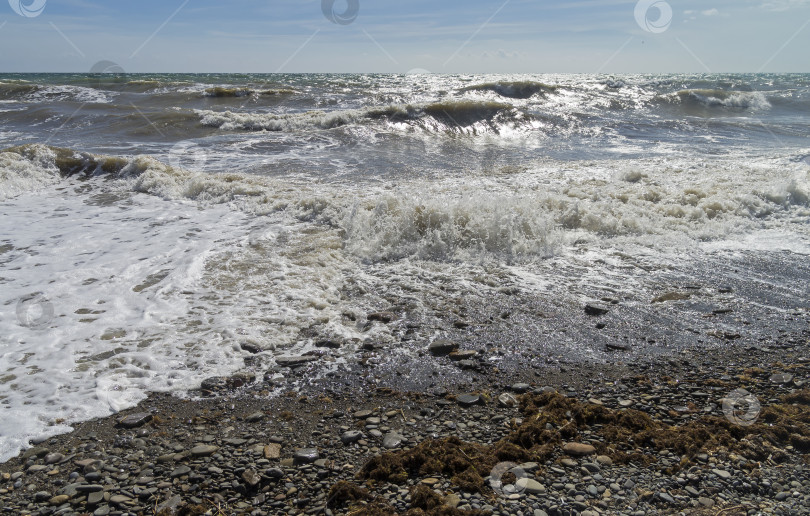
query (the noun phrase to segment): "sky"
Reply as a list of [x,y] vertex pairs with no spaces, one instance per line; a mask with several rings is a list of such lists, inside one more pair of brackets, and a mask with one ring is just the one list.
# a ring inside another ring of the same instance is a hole
[[380,72],[403,73],[421,69],[436,73],[541,73],[810,72],[810,0],[572,0],[556,2],[541,0],[0,0],[0,72],[97,72],[99,62],[113,63],[126,72],[264,72]]

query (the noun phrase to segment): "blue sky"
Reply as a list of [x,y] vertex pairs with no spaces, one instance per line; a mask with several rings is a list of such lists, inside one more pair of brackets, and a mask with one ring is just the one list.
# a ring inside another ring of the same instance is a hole
[[[810,0],[641,0],[573,0],[558,2],[539,0],[234,0],[0,0],[0,72],[87,72],[100,59],[115,62],[128,72],[406,72],[417,68],[439,73],[472,72],[607,72],[810,72]],[[344,24],[334,23],[324,12],[324,4],[334,4],[327,14],[345,15]]]

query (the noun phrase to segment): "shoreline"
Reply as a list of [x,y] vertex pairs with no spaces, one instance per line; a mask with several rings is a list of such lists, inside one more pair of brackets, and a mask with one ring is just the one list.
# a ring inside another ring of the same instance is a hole
[[[122,413],[80,424],[73,432],[50,438],[0,466],[0,504],[15,514],[395,514],[577,514],[810,514],[810,355],[806,332],[782,338],[777,345],[758,349],[686,349],[677,356],[652,357],[646,364],[574,364],[562,370],[524,368],[513,371],[486,371],[470,383],[408,391],[394,388],[401,380],[395,373],[380,377],[374,390],[359,381],[362,365],[319,382],[303,383],[272,399],[265,381],[240,386],[245,377],[205,384],[224,389],[193,400],[158,393]],[[642,414],[660,437],[692,427],[706,431],[686,437],[687,453],[648,442],[629,445],[617,437],[641,435],[624,416]],[[488,475],[493,457],[521,466],[521,478],[510,491],[494,492]],[[761,403],[752,426],[750,404],[740,404],[742,424],[735,424],[723,414],[723,400],[744,387]],[[780,410],[806,434],[763,437],[770,423],[761,418]],[[536,408],[541,401],[569,404],[560,421],[548,422],[543,436],[530,429],[532,420],[554,410]],[[454,471],[476,449],[486,470],[470,480],[468,470]],[[439,464],[413,464],[420,450],[438,445]],[[707,441],[703,450],[694,435],[712,436],[721,431],[733,437],[721,446]],[[407,464],[404,477],[372,465]],[[564,451],[568,442],[586,444],[584,452]],[[594,409],[602,414],[594,419],[574,420]],[[603,432],[615,426],[612,442]],[[306,375],[307,363],[298,367],[298,375]],[[450,357],[431,357],[449,363]]]

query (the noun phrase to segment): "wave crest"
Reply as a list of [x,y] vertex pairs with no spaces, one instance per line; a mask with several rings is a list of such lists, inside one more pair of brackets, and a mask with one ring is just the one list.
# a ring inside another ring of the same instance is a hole
[[517,99],[527,99],[539,94],[553,93],[557,90],[556,86],[534,81],[500,81],[470,86],[462,89],[461,92],[472,91],[491,91],[496,93],[500,96]]

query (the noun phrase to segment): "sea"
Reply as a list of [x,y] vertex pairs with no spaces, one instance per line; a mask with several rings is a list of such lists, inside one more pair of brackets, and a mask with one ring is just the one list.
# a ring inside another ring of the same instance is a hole
[[[452,331],[454,307],[469,303],[492,310],[502,294],[547,302],[561,314],[579,312],[587,301],[621,300],[620,305],[651,311],[650,299],[670,288],[724,288],[721,281],[755,281],[746,302],[780,313],[806,306],[810,247],[810,74],[661,75],[217,74],[121,74],[0,74],[0,462],[37,440],[135,405],[152,391],[189,395],[205,378],[272,366],[275,357],[321,352],[323,341],[339,343],[309,375],[329,374],[353,361],[368,341],[384,343],[399,368],[421,360],[425,344]],[[593,339],[569,334],[553,341],[578,360],[604,360]],[[404,320],[424,323],[418,338],[403,339],[396,324],[368,323],[367,313],[393,309]],[[544,322],[520,326],[522,346],[534,346]],[[475,326],[478,314],[460,314]]]

